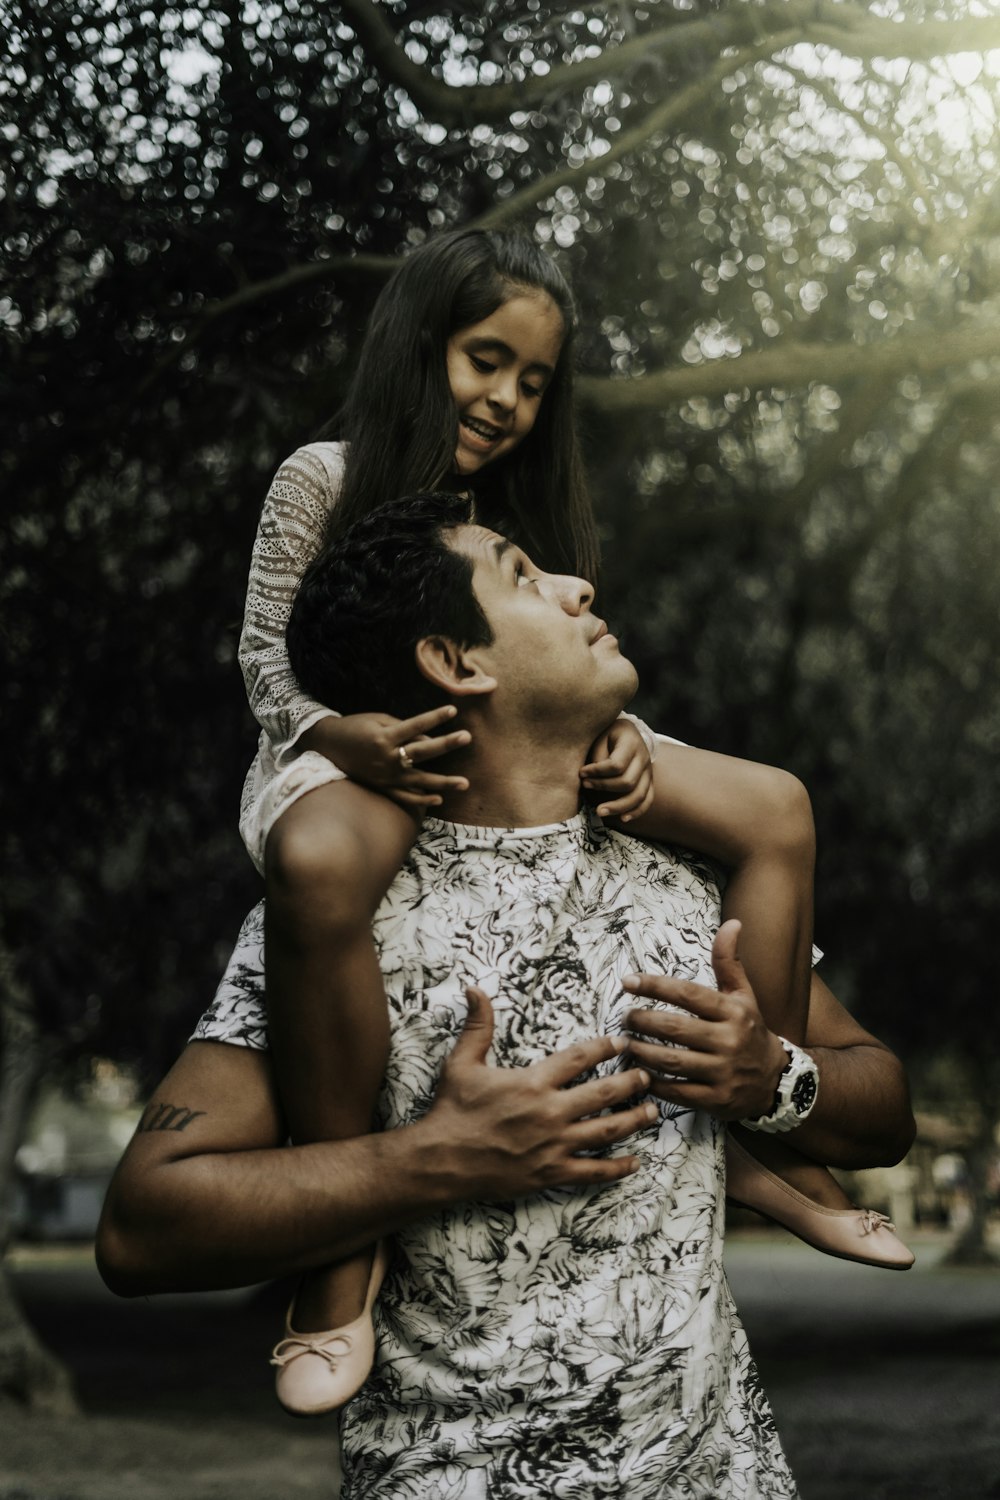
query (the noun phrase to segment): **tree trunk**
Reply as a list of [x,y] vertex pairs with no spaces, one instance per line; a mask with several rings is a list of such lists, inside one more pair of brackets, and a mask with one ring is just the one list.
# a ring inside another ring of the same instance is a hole
[[11,1287],[6,1271],[0,1265],[0,1400],[13,1400],[35,1412],[64,1416],[80,1415],[70,1374],[62,1362],[43,1346],[26,1320]]
[[968,1172],[968,1189],[971,1201],[971,1216],[944,1258],[945,1265],[998,1267],[1000,1260],[989,1248],[986,1241],[988,1215],[990,1207],[989,1190],[990,1177],[995,1151],[995,1119],[993,1113],[984,1111],[981,1128],[972,1144],[964,1153]]
[[26,1321],[2,1264],[13,1230],[13,1194],[15,1161],[43,1065],[44,1053],[30,997],[17,975],[8,950],[0,941],[0,1037],[4,1046],[0,1058],[0,1398],[13,1399],[30,1409],[66,1416],[79,1412],[69,1372],[56,1357],[46,1350]]
[[991,1058],[983,1053],[967,1059],[966,1074],[972,1099],[978,1107],[978,1127],[975,1137],[964,1153],[968,1174],[968,1187],[971,1203],[971,1215],[943,1262],[950,1265],[996,1267],[1000,1262],[987,1245],[986,1238],[990,1199],[991,1172],[996,1152],[996,1136],[998,1117],[998,1095],[996,1069]]

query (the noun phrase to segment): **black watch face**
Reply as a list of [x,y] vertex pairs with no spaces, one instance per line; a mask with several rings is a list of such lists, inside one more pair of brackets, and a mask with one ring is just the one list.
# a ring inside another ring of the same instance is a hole
[[791,1101],[796,1112],[801,1115],[807,1113],[817,1095],[817,1085],[814,1073],[810,1071],[801,1075],[795,1082],[791,1095]]

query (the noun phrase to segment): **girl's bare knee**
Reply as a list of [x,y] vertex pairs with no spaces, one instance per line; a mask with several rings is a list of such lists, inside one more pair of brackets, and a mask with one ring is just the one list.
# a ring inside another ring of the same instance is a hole
[[417,823],[388,798],[345,780],[322,787],[299,799],[277,820],[268,837],[265,852],[265,868],[269,900],[283,901],[307,897],[314,902],[320,892],[331,920],[348,924],[368,921],[394,879],[417,833]]

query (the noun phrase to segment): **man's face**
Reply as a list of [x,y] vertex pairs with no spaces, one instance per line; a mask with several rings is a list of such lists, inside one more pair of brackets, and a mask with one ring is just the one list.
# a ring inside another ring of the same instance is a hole
[[474,650],[484,670],[497,679],[497,702],[524,722],[546,724],[558,732],[597,731],[612,721],[635,693],[638,679],[634,667],[620,652],[617,640],[591,611],[594,594],[590,584],[576,577],[543,573],[515,544],[484,528],[472,525],[459,528],[450,543],[473,560],[473,589],[495,636],[491,645]]

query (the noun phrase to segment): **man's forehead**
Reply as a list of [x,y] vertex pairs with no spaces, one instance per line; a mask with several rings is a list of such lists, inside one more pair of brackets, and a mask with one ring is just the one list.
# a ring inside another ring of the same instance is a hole
[[473,523],[465,523],[455,528],[451,534],[453,544],[457,550],[465,554],[476,568],[482,565],[493,571],[497,568],[505,553],[510,550],[513,544],[501,535],[480,525]]

